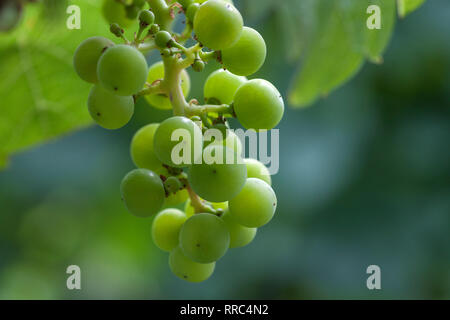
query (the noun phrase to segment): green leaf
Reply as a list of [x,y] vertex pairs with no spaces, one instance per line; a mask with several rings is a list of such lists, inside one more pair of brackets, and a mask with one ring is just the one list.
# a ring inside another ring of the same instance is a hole
[[[311,17],[307,46],[299,71],[295,78],[289,94],[289,102],[296,106],[307,106],[312,104],[321,96],[327,95],[334,89],[354,75],[360,68],[365,60],[380,61],[380,57],[386,46],[392,33],[395,20],[395,1],[375,0],[336,0],[332,1],[322,0],[306,0],[302,3],[309,3],[309,12],[303,11],[302,15],[306,14]],[[381,11],[381,29],[368,29],[366,23],[369,16],[366,11],[368,6],[373,4],[378,5]]]
[[[5,165],[10,154],[76,129],[90,124],[91,120],[86,107],[87,96],[91,86],[78,78],[72,66],[72,56],[79,43],[90,36],[99,35],[110,37],[107,23],[102,19],[98,1],[80,0],[74,1],[46,0],[44,5],[40,3],[31,3],[26,6],[23,19],[18,27],[12,32],[0,35],[0,161],[0,165]],[[81,8],[81,30],[69,30],[66,26],[66,20],[69,16],[66,12],[67,5],[74,3]]]
[[418,8],[426,1],[424,0],[397,0],[398,6],[398,13],[401,18],[403,18],[404,17]]

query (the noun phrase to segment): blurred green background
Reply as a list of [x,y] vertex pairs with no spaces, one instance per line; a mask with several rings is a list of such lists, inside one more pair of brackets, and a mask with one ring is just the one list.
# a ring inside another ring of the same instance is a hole
[[[186,283],[171,274],[167,263],[168,255],[158,250],[152,242],[150,234],[151,219],[138,219],[127,213],[120,200],[119,183],[124,174],[133,168],[128,150],[131,136],[140,126],[169,117],[171,112],[156,111],[141,100],[131,124],[118,131],[108,131],[92,126],[12,156],[8,167],[0,173],[0,299],[314,299],[391,298],[408,299],[450,299],[450,41],[449,3],[445,0],[433,0],[398,23],[381,65],[366,64],[356,76],[339,89],[309,108],[297,109],[288,108],[280,125],[280,172],[272,178],[279,205],[275,218],[258,232],[256,239],[247,247],[231,250],[217,264],[215,274],[202,284]],[[265,65],[255,76],[269,79],[286,97],[295,66],[282,58],[279,32],[271,18],[247,19],[245,23],[261,31],[268,45],[268,55]],[[66,289],[66,267],[72,264],[79,265],[82,273],[82,291]],[[366,267],[372,264],[381,266],[382,290],[369,291],[366,287]],[[209,64],[207,73],[191,74],[193,81],[192,97],[201,97],[203,80],[216,66]],[[246,18],[246,7],[241,5],[242,14]],[[155,61],[158,56],[152,55],[148,61]]]

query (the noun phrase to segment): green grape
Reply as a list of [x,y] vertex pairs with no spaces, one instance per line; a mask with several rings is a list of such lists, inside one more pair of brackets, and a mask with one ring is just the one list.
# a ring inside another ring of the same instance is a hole
[[[240,192],[245,183],[247,175],[246,167],[241,158],[230,148],[219,145],[210,145],[204,149],[204,159],[201,164],[194,164],[189,168],[188,177],[189,182],[192,188],[199,196],[208,201],[217,202],[223,202],[233,198]],[[206,160],[215,160],[213,159],[208,159],[208,155],[216,157],[218,161],[211,161],[209,165]]]
[[235,75],[223,69],[219,69],[210,74],[206,81],[204,85],[204,97],[207,102],[212,99],[218,102],[218,104],[230,104],[234,99],[235,94],[238,88],[248,80],[244,77]]
[[244,159],[247,169],[247,177],[250,178],[256,178],[260,179],[264,181],[268,184],[271,185],[271,176],[268,169],[267,168],[264,164],[259,161],[255,159],[247,158],[249,159]]
[[[172,109],[172,105],[168,97],[164,94],[153,94],[145,96],[146,100],[153,106],[159,109]],[[148,83],[152,83],[156,81],[156,80],[160,80],[164,79],[165,74],[164,69],[164,65],[162,61],[161,61],[154,64],[149,68],[147,80]],[[184,96],[187,97],[189,93],[190,89],[190,78],[185,69],[181,73],[181,85]]]
[[146,25],[151,25],[154,23],[155,17],[153,12],[149,10],[141,10],[139,14],[139,18],[140,22]]
[[201,72],[205,68],[205,64],[202,60],[196,59],[192,65],[192,69],[197,72]]
[[105,89],[98,85],[94,85],[90,92],[87,103],[89,112],[92,118],[101,126],[107,129],[117,129],[126,125],[131,118],[134,112],[134,101],[132,96],[118,96]]
[[251,242],[252,242],[255,237],[257,232],[257,228],[248,228],[237,223],[233,219],[227,209],[221,217],[225,223],[230,233],[230,248],[234,248],[241,247],[245,246]]
[[116,23],[123,27],[128,27],[134,22],[128,18],[125,6],[116,0],[103,0],[102,11],[103,15],[109,24]]
[[183,253],[179,246],[171,251],[169,258],[169,266],[172,272],[178,277],[184,280],[191,282],[201,282],[207,280],[211,276],[214,271],[215,266],[215,262],[204,264],[195,262],[186,257]]
[[221,50],[232,46],[239,38],[243,28],[243,20],[241,15],[237,9],[233,5],[220,0],[209,0],[201,5],[197,11],[194,18],[194,31],[199,41],[205,46],[214,50]]
[[[188,198],[185,204],[184,208],[184,212],[185,212],[187,217],[189,217],[195,214],[195,210],[191,203],[191,200]],[[228,202],[224,202],[216,203],[213,202],[209,204],[215,209],[222,209],[224,210],[228,208]]]
[[156,33],[155,38],[155,43],[158,47],[162,49],[163,48],[167,48],[172,39],[172,37],[170,33],[166,31],[163,30]]
[[156,246],[162,250],[170,252],[176,247],[178,246],[179,240],[179,235],[182,225],[186,222],[187,218],[186,214],[180,210],[172,208],[170,209],[166,209],[162,211],[157,214],[153,221],[152,228],[152,238]]
[[242,150],[243,148],[242,143],[238,136],[232,131],[231,130],[227,130],[226,139],[224,140],[215,140],[211,142],[209,142],[205,141],[205,146],[214,145],[221,145],[229,148],[233,150],[236,154],[240,155],[242,154]]
[[97,67],[98,61],[100,57],[104,52],[108,48],[114,46],[113,42],[103,37],[92,37],[85,40],[79,45],[74,54],[73,61],[74,68],[79,77],[83,80],[92,83],[98,83],[97,71]]
[[159,125],[160,124],[154,123],[145,126],[138,130],[133,137],[130,149],[131,157],[135,165],[140,168],[144,168],[152,170],[159,173],[163,167],[161,162],[157,157],[154,151],[153,144],[153,140],[155,132]]
[[164,182],[165,189],[170,193],[175,193],[181,189],[182,189],[183,185],[179,179],[173,176],[169,176]]
[[284,111],[284,102],[278,90],[268,81],[261,79],[253,79],[242,85],[236,92],[234,100],[234,110],[240,123],[247,129],[254,129],[256,130],[265,129],[269,130],[276,126],[282,118]]
[[232,73],[237,75],[246,76],[253,74],[260,69],[264,62],[266,57],[266,45],[262,36],[254,29],[247,27],[243,27],[241,35],[239,39],[232,47],[222,50],[221,57],[224,67],[228,69]]
[[134,47],[127,45],[117,45],[107,50],[100,58],[97,69],[97,73],[99,81],[102,86],[118,95],[133,95],[143,88],[147,77],[147,63],[144,56]]
[[166,198],[164,207],[171,207],[179,205],[184,203],[188,200],[189,196],[189,195],[186,189],[184,189],[177,191],[176,193],[172,193],[167,197]]
[[194,21],[195,15],[197,12],[200,5],[198,3],[194,3],[190,5],[189,5],[186,11],[186,17],[190,22]]
[[233,220],[242,225],[251,228],[255,228],[260,227],[268,223],[272,219],[276,209],[277,201],[276,195],[270,186],[262,180],[255,178],[248,178],[240,193],[235,197],[229,201],[229,208],[230,214]]
[[179,237],[180,246],[184,254],[190,259],[199,263],[210,263],[218,260],[225,254],[229,247],[230,239],[230,234],[223,220],[215,215],[207,213],[200,213],[192,216],[185,222],[181,229]]
[[190,5],[194,3],[194,0],[178,0],[179,4],[185,9],[187,9]]
[[131,213],[139,217],[148,217],[158,212],[163,207],[165,196],[165,192],[163,184],[159,176],[151,170],[143,169],[134,169],[125,176],[121,184],[121,194],[127,208]]
[[[201,129],[192,121],[184,117],[177,116],[164,120],[157,129],[154,136],[154,150],[159,160],[168,165],[174,167],[185,167],[192,164],[197,155],[201,155],[202,145],[203,145]],[[179,138],[172,136],[177,133],[176,130],[183,136]],[[178,159],[173,158],[178,156]]]

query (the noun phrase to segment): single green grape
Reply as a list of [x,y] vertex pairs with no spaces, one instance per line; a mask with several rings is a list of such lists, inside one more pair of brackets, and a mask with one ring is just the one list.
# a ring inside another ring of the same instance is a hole
[[250,178],[256,178],[260,179],[264,181],[271,186],[272,182],[271,181],[271,176],[269,171],[265,165],[259,161],[255,159],[249,158],[245,159],[244,159],[247,169],[247,177]]
[[213,274],[215,266],[215,262],[204,264],[195,262],[185,256],[179,246],[171,251],[169,258],[169,266],[172,272],[178,277],[184,280],[191,282],[201,282],[206,280]]
[[157,157],[154,151],[153,144],[153,140],[155,132],[159,125],[158,123],[153,123],[145,126],[139,129],[135,134],[132,139],[130,149],[131,157],[135,165],[140,168],[144,168],[152,170],[159,173],[163,167],[162,163]]
[[266,56],[266,45],[262,36],[254,29],[247,27],[243,27],[241,35],[238,41],[232,46],[226,49],[223,49],[221,53],[221,57],[224,67],[228,69],[231,73],[242,76],[248,76],[258,71],[264,63]]
[[178,3],[185,9],[187,9],[190,5],[194,3],[194,0],[178,0]]
[[237,223],[233,219],[227,209],[221,217],[225,223],[230,233],[230,248],[234,248],[241,247],[245,246],[252,242],[255,237],[257,232],[257,228],[248,228]]
[[210,74],[205,82],[204,87],[204,97],[206,102],[213,99],[219,104],[230,104],[233,102],[235,94],[238,88],[248,80],[244,77],[235,75],[228,71],[227,70],[219,69]]
[[200,213],[192,216],[185,222],[181,229],[179,236],[180,246],[184,254],[190,259],[199,263],[210,263],[218,260],[225,254],[229,247],[230,239],[230,234],[223,220],[215,215],[207,213]]
[[[185,212],[187,217],[189,217],[195,214],[195,210],[191,203],[191,200],[188,198],[186,202],[185,201],[184,212]],[[218,203],[212,202],[211,205],[214,209],[222,209],[224,210],[228,208],[228,202],[222,202]]]
[[155,19],[154,13],[152,11],[148,10],[141,10],[139,14],[139,21],[145,25],[151,25],[154,23]]
[[248,178],[240,193],[235,197],[229,201],[229,208],[230,214],[233,220],[242,225],[251,228],[255,228],[260,227],[268,223],[272,219],[276,209],[277,199],[273,189],[265,182],[257,178]]
[[[163,109],[167,110],[172,109],[172,105],[168,97],[164,94],[151,94],[149,95],[145,95],[146,100],[153,106],[159,109]],[[165,74],[164,69],[164,65],[161,60],[150,67],[148,73],[147,82],[152,83],[156,81],[156,80],[160,80],[164,79]],[[184,96],[187,97],[189,93],[191,84],[190,82],[190,78],[185,69],[181,73],[181,86]]]
[[189,168],[188,175],[188,179],[191,187],[199,196],[208,201],[215,202],[224,202],[229,200],[236,196],[241,190],[245,183],[247,175],[247,169],[240,156],[235,153],[232,149],[219,145],[210,145],[204,149],[204,158],[201,164],[194,164]]
[[158,212],[163,206],[165,198],[165,192],[162,181],[158,175],[152,171],[147,169],[134,169],[127,174],[123,179],[121,185],[121,194],[127,208],[131,213],[139,217],[148,217]]
[[268,81],[261,79],[253,79],[240,86],[235,95],[234,102],[234,110],[240,123],[247,129],[253,129],[257,130],[266,129],[268,130],[273,128],[281,121],[284,111],[284,102],[278,90]]
[[214,145],[219,145],[227,147],[233,150],[236,154],[241,155],[242,155],[242,152],[243,148],[242,143],[240,139],[233,131],[229,130],[227,130],[226,139],[224,140],[214,140],[213,142],[204,140],[205,146]]
[[105,89],[98,85],[94,85],[90,91],[87,104],[90,115],[101,127],[108,129],[117,129],[126,125],[130,120],[134,112],[134,101],[132,96],[118,96]]
[[134,22],[127,17],[127,12],[125,6],[116,0],[103,0],[102,8],[102,12],[104,17],[110,24],[114,23],[118,23],[122,27],[128,27]]
[[114,46],[113,42],[103,37],[92,37],[85,40],[79,45],[74,54],[73,61],[74,68],[79,77],[83,80],[87,82],[94,83],[98,83],[97,71],[97,67],[98,61],[101,55],[110,47]]
[[237,9],[233,5],[220,0],[209,0],[201,5],[197,11],[194,18],[194,31],[199,41],[205,46],[214,50],[221,50],[232,46],[239,38],[243,28],[243,20],[241,15]]
[[162,30],[155,34],[155,44],[160,48],[167,48],[170,42],[171,40],[172,42],[172,37],[170,33],[166,31]]
[[155,153],[159,160],[167,165],[174,167],[185,167],[194,163],[194,159],[201,154],[203,143],[202,133],[200,128],[191,120],[181,116],[176,116],[167,119],[160,124],[155,133],[154,138],[154,147]]
[[102,86],[118,95],[126,96],[127,95],[133,95],[142,89],[146,81],[147,75],[147,63],[144,56],[134,47],[127,45],[117,45],[111,48],[110,48],[100,57],[97,68],[97,73],[99,81]]
[[195,17],[196,12],[197,14],[198,8],[201,6],[197,3],[193,3],[187,7],[186,14],[185,14],[187,19],[191,22],[193,22]]
[[152,225],[152,238],[156,246],[162,250],[170,252],[176,247],[178,246],[179,240],[179,235],[182,225],[186,222],[187,218],[186,214],[180,210],[172,208],[166,209],[158,213],[154,219]]
[[164,207],[171,207],[179,205],[184,203],[189,199],[189,195],[186,189],[183,189],[176,192],[177,193],[172,193],[167,196],[166,199]]

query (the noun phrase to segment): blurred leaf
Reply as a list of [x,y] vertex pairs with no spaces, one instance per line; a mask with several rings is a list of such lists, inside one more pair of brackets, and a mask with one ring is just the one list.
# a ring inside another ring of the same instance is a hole
[[[0,94],[1,98],[0,119],[0,165],[7,163],[6,159],[10,154],[91,123],[86,107],[86,101],[90,86],[79,79],[72,68],[72,55],[79,43],[88,37],[96,35],[109,36],[108,26],[101,17],[99,1],[78,0],[78,1],[47,0],[43,3],[32,3],[27,5],[20,25],[10,33],[0,34]],[[69,30],[66,26],[66,20],[69,16],[66,12],[66,7],[73,2],[81,8],[81,30]]]
[[[395,22],[395,1],[377,1],[363,0],[359,1],[347,0],[337,0],[333,1],[321,0],[309,0],[302,3],[311,2],[303,8],[309,8],[308,16],[312,17],[313,22],[310,28],[306,50],[299,73],[295,77],[289,96],[290,102],[296,106],[307,106],[313,103],[321,96],[326,95],[354,75],[360,68],[366,59],[373,61],[381,61],[381,56],[390,38]],[[366,23],[369,16],[366,11],[369,5],[378,5],[381,10],[381,29],[375,29],[371,30],[366,27]],[[305,16],[305,11],[300,15]]]
[[397,0],[398,6],[398,13],[401,18],[405,17],[407,15],[415,10],[422,5],[425,1],[426,0]]

